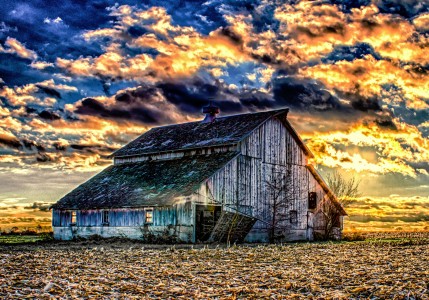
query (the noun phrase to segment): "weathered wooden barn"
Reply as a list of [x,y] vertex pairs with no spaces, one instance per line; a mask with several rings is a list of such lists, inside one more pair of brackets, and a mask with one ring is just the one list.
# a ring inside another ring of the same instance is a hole
[[[284,109],[220,117],[215,117],[219,111],[216,106],[205,107],[206,118],[202,121],[153,128],[113,154],[113,164],[69,193],[52,206],[54,239],[68,239],[98,235],[105,237],[115,236],[151,240],[155,237],[173,237],[182,242],[235,241],[261,242],[295,240],[312,240],[317,232],[323,234],[329,228],[337,238],[341,233],[342,217],[347,214],[317,172],[308,162],[312,154],[287,120],[288,109]],[[327,218],[327,210],[336,212],[331,219]]]

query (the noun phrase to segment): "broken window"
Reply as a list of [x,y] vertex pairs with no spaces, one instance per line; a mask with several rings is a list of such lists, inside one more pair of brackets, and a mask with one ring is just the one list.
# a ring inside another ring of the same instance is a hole
[[153,222],[153,209],[146,209],[145,212],[145,223],[148,224],[152,224]]
[[292,224],[296,224],[298,223],[298,219],[297,212],[296,210],[291,210],[289,215],[290,217],[290,223]]
[[104,225],[108,225],[109,223],[109,212],[108,210],[104,210],[102,214],[102,224]]
[[315,192],[310,192],[308,198],[308,209],[315,209],[317,206],[317,193]]
[[71,214],[71,225],[76,225],[76,211],[72,211]]

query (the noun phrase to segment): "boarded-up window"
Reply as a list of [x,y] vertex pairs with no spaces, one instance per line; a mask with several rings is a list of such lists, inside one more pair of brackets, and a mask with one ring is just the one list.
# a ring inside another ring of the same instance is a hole
[[297,212],[296,210],[291,210],[289,214],[290,219],[290,223],[292,224],[296,224],[298,223],[298,219]]
[[108,225],[109,223],[109,212],[108,210],[104,210],[102,214],[102,224],[104,225]]
[[317,193],[315,192],[310,192],[308,198],[308,209],[315,209],[317,206]]
[[153,223],[153,209],[145,209],[145,222],[146,224],[150,224]]

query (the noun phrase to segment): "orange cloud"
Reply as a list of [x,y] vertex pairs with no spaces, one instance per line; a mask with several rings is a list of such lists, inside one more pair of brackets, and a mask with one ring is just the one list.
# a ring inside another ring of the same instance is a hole
[[32,83],[21,86],[16,86],[12,88],[5,86],[2,88],[0,88],[0,96],[8,100],[9,103],[14,106],[25,106],[31,103],[38,104],[44,106],[51,106],[57,101],[50,97],[46,96],[36,95],[42,87],[69,92],[76,92],[78,88],[62,84],[56,84],[53,79],[49,79],[41,82],[36,83]]
[[347,209],[349,216],[345,222],[345,230],[382,230],[380,231],[400,229],[413,231],[416,230],[428,230],[429,224],[426,217],[429,212],[428,197],[420,197],[416,196],[410,197],[405,197],[398,195],[391,195],[386,197],[360,197],[351,202]]
[[4,45],[8,47],[7,49],[3,48],[0,44],[0,53],[7,53],[14,54],[22,58],[33,60],[37,59],[38,56],[37,56],[36,52],[33,51],[28,49],[21,43],[16,39],[15,38],[7,37],[7,38]]
[[[300,70],[300,74],[307,77],[319,80],[329,88],[351,93],[359,93],[364,96],[368,97],[382,95],[382,86],[385,84],[391,84],[399,87],[406,98],[405,104],[408,108],[419,109],[427,109],[429,106],[427,99],[429,87],[429,74],[415,72],[406,68],[402,68],[398,65],[389,61],[383,60],[377,60],[369,55],[362,59],[356,59],[350,62],[346,61],[339,61],[334,64],[324,65],[322,64],[311,67],[305,67]],[[395,100],[390,97],[383,97],[382,100],[391,105],[400,105]]]
[[[175,26],[171,24],[171,18],[163,7],[153,7],[147,10],[140,10],[125,5],[112,8],[111,15],[117,17],[117,23],[114,28],[104,28],[85,32],[84,37],[88,41],[101,37],[109,37],[113,40],[106,48],[106,52],[97,57],[84,57],[74,60],[58,58],[56,62],[57,66],[64,69],[77,76],[101,76],[141,81],[150,80],[155,76],[159,78],[184,77],[194,74],[201,68],[207,68],[217,70],[221,67],[241,62],[249,59],[230,39],[214,31],[206,37],[197,32],[192,27]],[[127,46],[135,49],[144,48],[154,48],[160,53],[154,58],[146,54],[131,56],[126,55],[120,45],[123,41],[127,42]],[[126,35],[125,33],[128,28],[137,25],[144,27],[151,33],[135,38]]]
[[415,18],[414,20],[413,18],[413,23],[419,31],[428,31],[429,29],[429,13],[423,13]]
[[374,4],[351,9],[351,14],[346,14],[340,11],[337,5],[323,4],[312,1],[302,1],[293,5],[285,4],[276,9],[275,16],[281,23],[282,34],[289,37],[283,44],[300,59],[306,61],[319,58],[329,53],[338,45],[353,45],[357,43],[368,43],[379,53],[385,57],[407,62],[416,62],[422,64],[429,64],[429,59],[426,53],[428,39],[417,31],[424,25],[425,20],[424,16],[412,23],[407,20],[394,15],[380,13]]
[[[394,120],[397,130],[389,130],[383,129],[373,124],[357,124],[348,130],[342,131],[315,132],[310,134],[304,134],[307,144],[315,153],[315,163],[335,168],[338,167],[359,172],[369,172],[379,174],[385,174],[390,172],[399,173],[413,177],[416,177],[417,173],[425,174],[425,170],[418,170],[410,165],[410,163],[426,163],[429,159],[429,140],[423,136],[417,127]],[[353,147],[366,148],[370,148],[373,157],[363,157],[364,153],[362,150],[354,153],[349,152]]]
[[131,58],[126,57],[117,52],[107,52],[96,58],[81,58],[73,60],[58,58],[55,64],[59,67],[65,69],[74,75],[81,76],[95,76],[102,75],[107,77],[128,79],[129,80],[142,80],[146,74],[145,70],[149,67],[152,61],[153,61],[151,57],[145,54],[141,54]]

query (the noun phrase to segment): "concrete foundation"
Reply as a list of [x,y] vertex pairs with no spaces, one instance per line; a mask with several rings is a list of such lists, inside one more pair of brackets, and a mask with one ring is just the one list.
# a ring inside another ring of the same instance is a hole
[[177,226],[171,229],[163,226],[132,227],[126,227],[94,226],[88,227],[68,226],[66,227],[53,227],[54,240],[71,240],[75,238],[89,238],[96,235],[106,238],[116,237],[143,240],[151,236],[160,236],[164,235],[171,236],[176,236],[179,241],[187,243],[192,242],[193,232],[193,226]]
[[[54,239],[59,240],[71,240],[74,238],[89,238],[92,236],[97,235],[104,238],[119,237],[133,239],[144,240],[150,236],[160,237],[173,236],[177,237],[178,241],[186,243],[190,243],[194,242],[194,233],[193,226],[178,226],[170,228],[163,226],[129,227],[117,227],[103,226],[99,227],[94,226],[88,227],[69,226],[67,227],[53,227]],[[267,230],[263,229],[252,229],[245,238],[245,242],[252,243],[269,243],[269,234]],[[308,240],[307,230],[303,229],[296,229],[285,232],[285,237],[278,242],[297,241],[304,241]],[[341,232],[340,228],[335,228],[333,231],[335,239],[341,239]]]
[[[268,243],[269,241],[269,233],[267,229],[252,229],[247,235],[245,239],[245,242],[252,243]],[[286,236],[284,238],[279,240],[279,242],[298,241],[304,241],[308,240],[307,234],[307,230],[305,229],[296,229],[292,230],[289,230],[283,234]]]

